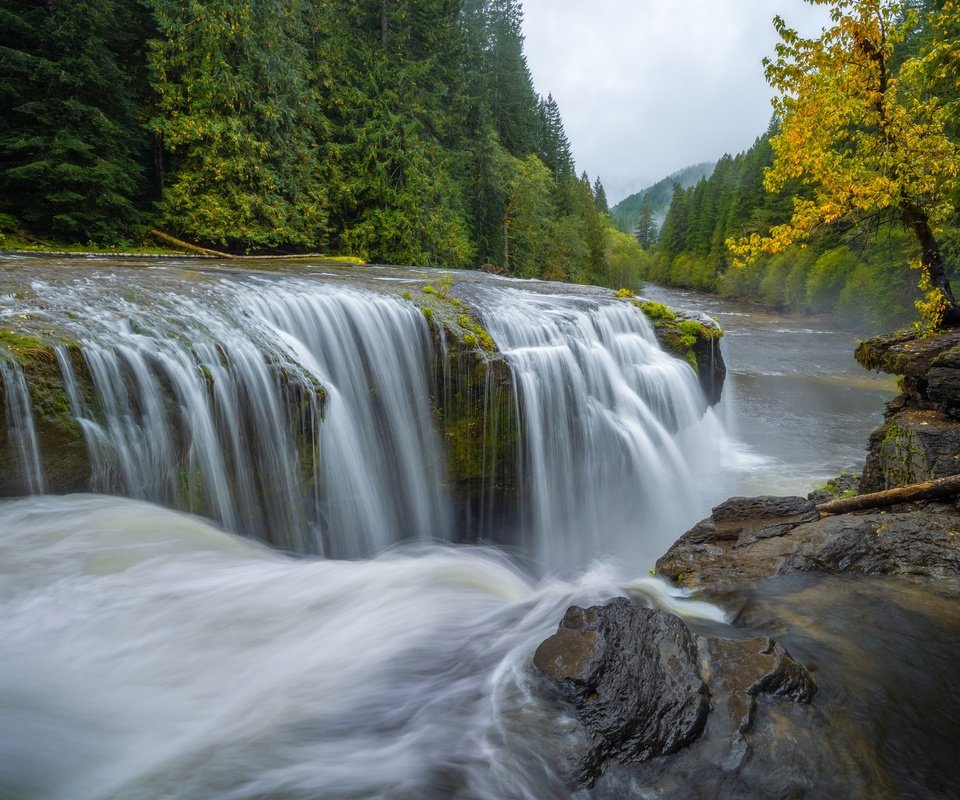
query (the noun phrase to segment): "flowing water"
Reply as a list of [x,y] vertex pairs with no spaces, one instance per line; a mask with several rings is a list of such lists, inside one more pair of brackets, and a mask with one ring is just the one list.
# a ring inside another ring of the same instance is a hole
[[[734,381],[720,416],[707,409],[691,368],[661,352],[643,315],[601,291],[462,276],[457,284],[507,358],[519,434],[514,467],[524,489],[510,530],[479,529],[506,548],[463,547],[450,485],[445,484],[445,429],[438,421],[454,392],[446,372],[437,378],[438,346],[425,316],[396,289],[437,279],[434,273],[371,269],[360,275],[314,268],[236,270],[200,263],[8,260],[0,289],[0,318],[56,331],[80,344],[82,362],[60,347],[55,363],[91,460],[90,488],[105,495],[34,496],[0,505],[0,799],[25,800],[456,798],[565,798],[556,760],[573,728],[536,698],[526,670],[535,645],[553,631],[568,604],[591,604],[619,594],[683,529],[736,488],[797,478],[805,465],[757,434],[760,419],[805,420],[809,396],[795,409],[784,394],[768,393],[762,415],[743,403],[759,385],[748,385],[733,320],[724,319]],[[7,424],[24,495],[43,491],[44,467],[21,370],[0,358]],[[723,614],[649,577],[632,581],[630,590],[647,602],[720,623]],[[728,437],[723,416],[740,431],[744,445]],[[842,438],[843,414],[825,439]],[[85,392],[77,368],[88,371],[92,388]]]

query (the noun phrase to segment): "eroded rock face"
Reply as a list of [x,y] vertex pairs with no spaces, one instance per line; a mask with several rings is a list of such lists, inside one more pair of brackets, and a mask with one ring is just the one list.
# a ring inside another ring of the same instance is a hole
[[556,634],[543,642],[536,651],[534,664],[564,700],[572,706],[588,734],[589,747],[575,758],[572,780],[575,784],[592,784],[608,760],[625,763],[645,760],[675,752],[698,737],[705,723],[709,705],[706,687],[699,673],[697,648],[693,637],[680,618],[662,611],[642,608],[626,598],[618,598],[603,606],[569,608]]
[[819,518],[811,502],[796,498],[734,498],[715,508],[712,516],[704,520],[679,539],[657,563],[657,573],[687,587],[741,585],[792,572],[818,571],[830,574],[879,575],[903,575],[949,577],[960,575],[960,513],[954,505],[933,503],[888,511],[873,511]]
[[860,489],[863,493],[882,490],[960,473],[960,331],[948,332],[921,339],[915,333],[876,337],[861,343],[856,352],[857,359],[863,366],[900,376],[902,393],[887,405],[885,424],[871,435]]
[[859,490],[863,493],[878,491],[949,476],[960,473],[960,422],[939,410],[907,407],[890,415],[883,426],[871,434],[866,461]]

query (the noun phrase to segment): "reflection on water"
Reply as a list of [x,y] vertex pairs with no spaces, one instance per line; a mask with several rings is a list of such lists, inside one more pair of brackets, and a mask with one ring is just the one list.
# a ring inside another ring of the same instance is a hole
[[642,294],[671,306],[705,313],[718,320],[725,332],[721,345],[728,370],[721,411],[731,433],[754,458],[733,461],[735,494],[804,494],[842,471],[861,471],[869,432],[881,422],[883,406],[896,392],[895,379],[866,372],[853,358],[857,337],[816,318],[799,318],[761,310],[718,297],[647,284]]

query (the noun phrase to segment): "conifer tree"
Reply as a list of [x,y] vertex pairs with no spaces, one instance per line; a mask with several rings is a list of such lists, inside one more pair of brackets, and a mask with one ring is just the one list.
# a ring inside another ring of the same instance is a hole
[[593,188],[594,202],[598,213],[606,215],[610,210],[605,190],[599,176],[598,176],[595,181]]
[[652,206],[648,196],[644,195],[642,199],[634,231],[635,238],[643,249],[649,249],[656,241],[657,233]]
[[141,50],[144,37],[143,19],[118,0],[75,0],[51,3],[16,0],[0,11],[0,181],[0,211],[15,217],[34,231],[74,240],[110,241],[127,234],[136,221],[144,187],[145,138],[136,123],[142,100],[137,93],[136,75],[127,68]]

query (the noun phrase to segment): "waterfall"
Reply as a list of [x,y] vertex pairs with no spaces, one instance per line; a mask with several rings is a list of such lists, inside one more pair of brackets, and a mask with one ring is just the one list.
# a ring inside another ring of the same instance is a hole
[[[91,489],[202,513],[230,530],[266,540],[282,548],[337,557],[363,557],[402,540],[442,539],[449,528],[449,506],[442,477],[442,459],[430,401],[431,337],[425,318],[412,304],[364,290],[327,283],[259,275],[243,275],[196,281],[186,287],[165,279],[146,281],[139,274],[135,293],[115,275],[77,282],[68,289],[35,281],[33,290],[66,306],[63,326],[74,329],[94,394],[85,399],[64,346],[57,349],[57,358],[71,410],[81,427],[91,463]],[[16,405],[8,415],[20,432],[29,418]],[[23,395],[7,390],[8,405]]]
[[17,363],[0,358],[0,378],[4,391],[4,401],[7,424],[7,435],[14,445],[18,458],[17,469],[26,494],[41,494],[45,488],[44,473],[39,451],[36,427],[28,387],[23,371]]
[[520,457],[527,491],[523,532],[526,547],[540,563],[569,568],[599,554],[615,553],[636,564],[651,563],[687,525],[695,522],[707,507],[704,490],[716,470],[721,430],[707,408],[696,375],[688,364],[663,352],[645,315],[629,303],[496,287],[481,291],[478,296],[486,325],[513,368],[524,446]]
[[[690,365],[663,353],[645,316],[631,304],[593,291],[576,296],[472,276],[458,286],[496,341],[500,356],[457,341],[386,281],[336,275],[166,267],[49,271],[30,282],[33,305],[18,313],[44,318],[71,343],[55,348],[64,400],[83,437],[89,464],[89,490],[145,500],[209,517],[228,529],[290,551],[359,559],[406,541],[486,541],[514,547],[540,569],[578,568],[592,558],[616,555],[634,567],[648,566],[684,527],[704,514],[714,497],[719,433]],[[3,370],[8,423],[30,494],[44,491],[42,464],[23,373],[6,361]]]

